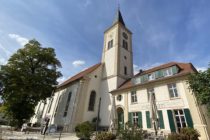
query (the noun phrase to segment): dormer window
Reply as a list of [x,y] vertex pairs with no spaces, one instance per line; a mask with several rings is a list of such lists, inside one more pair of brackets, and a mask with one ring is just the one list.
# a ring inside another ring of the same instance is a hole
[[168,68],[168,69],[163,70],[163,75],[165,76],[169,76],[173,75],[173,73],[172,68]]
[[153,73],[149,74],[148,75],[148,80],[150,81],[155,79],[155,74]]
[[108,44],[108,50],[112,48],[113,46],[113,39],[109,41]]

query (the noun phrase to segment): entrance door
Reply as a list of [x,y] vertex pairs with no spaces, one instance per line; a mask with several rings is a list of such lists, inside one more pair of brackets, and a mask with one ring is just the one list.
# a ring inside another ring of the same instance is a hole
[[118,128],[120,129],[124,129],[124,112],[122,108],[118,108],[117,110],[118,118]]

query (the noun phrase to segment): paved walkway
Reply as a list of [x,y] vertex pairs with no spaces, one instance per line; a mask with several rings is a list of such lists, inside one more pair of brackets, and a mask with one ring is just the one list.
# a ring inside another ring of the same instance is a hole
[[77,140],[80,138],[77,138],[75,133],[62,133],[60,137],[60,135],[60,133],[51,134],[47,135],[43,136],[45,135],[40,135],[39,133],[35,133],[25,134],[22,132],[18,132],[12,131],[14,132],[10,132],[6,131],[8,132],[3,132],[0,139],[6,140],[10,139],[8,140],[59,140],[59,137],[60,139],[61,140]]

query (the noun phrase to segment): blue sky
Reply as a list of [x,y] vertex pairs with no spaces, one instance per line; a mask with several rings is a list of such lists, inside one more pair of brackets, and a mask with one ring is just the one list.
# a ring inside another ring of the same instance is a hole
[[[117,0],[42,0],[0,0],[0,64],[5,64],[8,59],[17,49],[22,48],[25,43],[30,39],[36,38],[44,47],[54,47],[58,58],[62,64],[62,68],[63,80],[92,65],[100,62],[103,44],[103,32],[111,25],[115,15],[117,7]],[[172,61],[185,62],[192,62],[194,66],[200,69],[205,69],[208,65],[210,61],[210,7],[210,0],[124,0],[120,0],[120,8],[126,25],[133,33],[133,49],[135,70],[142,68],[144,69]]]

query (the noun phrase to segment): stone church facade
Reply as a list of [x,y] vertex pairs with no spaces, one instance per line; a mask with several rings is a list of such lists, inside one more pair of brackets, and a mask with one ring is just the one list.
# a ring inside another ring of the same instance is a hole
[[101,62],[79,73],[57,86],[57,87],[52,96],[45,101],[40,101],[35,110],[35,114],[30,121],[33,124],[42,122],[46,117],[50,119],[49,124],[62,125],[65,131],[72,132],[77,124],[86,121],[91,121],[98,116],[99,112],[100,121],[99,126],[105,129],[109,129],[113,127],[115,122],[117,122],[117,127],[124,127],[125,122],[131,122],[146,130],[152,129],[150,107],[149,100],[151,92],[155,94],[156,102],[157,100],[158,117],[160,121],[160,128],[164,133],[177,132],[183,127],[193,127],[198,129],[203,139],[209,139],[208,135],[209,123],[208,119],[198,105],[194,96],[188,88],[186,81],[189,74],[196,72],[196,70],[191,63],[180,63],[172,62],[144,71],[140,71],[137,75],[133,76],[132,32],[125,26],[120,10],[118,10],[112,26],[104,31],[104,44]]

